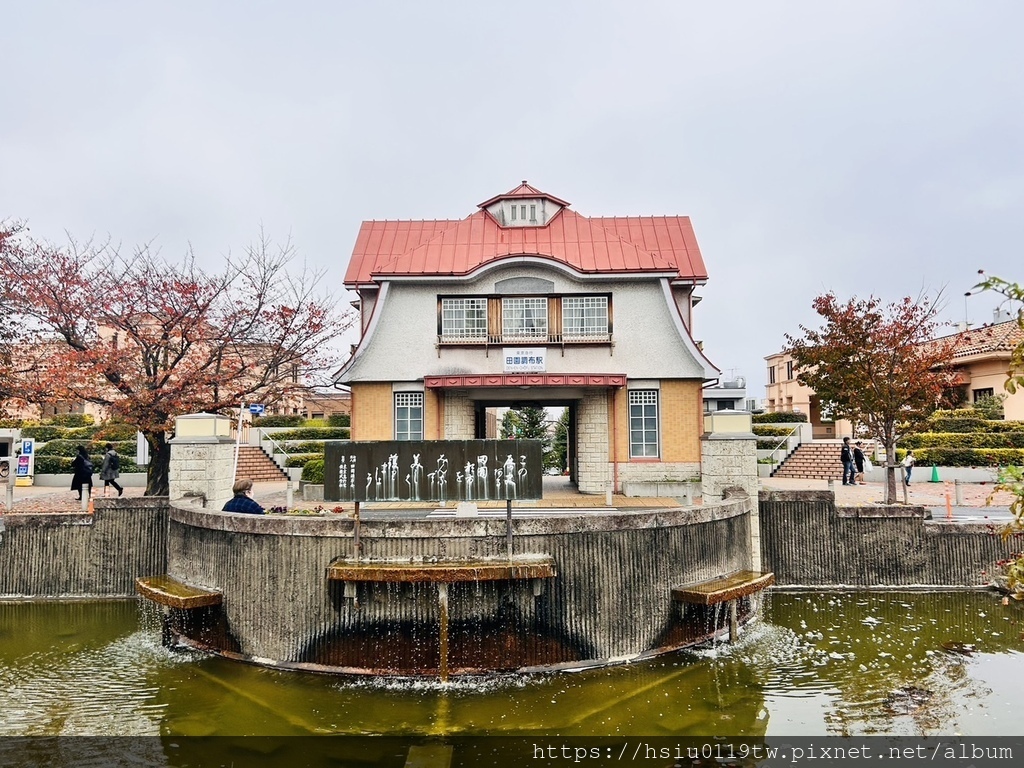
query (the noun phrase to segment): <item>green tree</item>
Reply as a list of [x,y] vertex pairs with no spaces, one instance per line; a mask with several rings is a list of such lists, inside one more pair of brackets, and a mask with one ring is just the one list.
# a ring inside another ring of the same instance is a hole
[[552,441],[551,451],[546,455],[549,459],[546,466],[558,467],[559,471],[567,469],[568,453],[569,408],[564,408],[555,424],[555,431]]
[[[1007,540],[1024,532],[1024,468],[1009,465],[1000,472],[994,491],[1005,491],[1015,496],[1009,507],[1014,519],[1002,531],[1003,540]],[[984,278],[974,289],[993,291],[1004,296],[1006,302],[1015,308],[1018,326],[1024,331],[1024,287],[997,277],[986,276],[983,270],[978,272]],[[1024,339],[1012,350],[1005,389],[1011,394],[1015,393],[1018,387],[1024,387]],[[1001,564],[1008,579],[1008,585],[1018,597],[1024,596],[1024,554],[1020,554]]]
[[847,419],[866,428],[870,436],[880,442],[886,450],[886,500],[895,499],[895,445],[902,436],[918,429],[935,409],[944,390],[952,384],[954,375],[951,366],[953,340],[935,340],[937,307],[935,298],[921,297],[915,300],[909,297],[887,305],[874,297],[840,303],[832,292],[814,298],[813,307],[824,322],[817,330],[801,326],[802,336],[786,335],[788,350],[798,367],[798,381],[812,388],[819,397],[823,411],[829,411],[836,419]]

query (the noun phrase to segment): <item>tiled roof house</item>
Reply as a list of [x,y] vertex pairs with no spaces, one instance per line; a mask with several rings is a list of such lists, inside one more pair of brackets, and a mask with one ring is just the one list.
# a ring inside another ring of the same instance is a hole
[[359,294],[362,335],[351,357],[335,378],[353,392],[352,439],[359,440],[483,438],[486,408],[528,403],[570,408],[570,472],[582,492],[602,493],[629,480],[690,478],[699,474],[703,383],[719,376],[691,335],[696,290],[708,275],[688,216],[586,217],[569,208],[569,203],[524,182],[508,192],[487,199],[463,219],[362,222],[346,273],[345,286]]

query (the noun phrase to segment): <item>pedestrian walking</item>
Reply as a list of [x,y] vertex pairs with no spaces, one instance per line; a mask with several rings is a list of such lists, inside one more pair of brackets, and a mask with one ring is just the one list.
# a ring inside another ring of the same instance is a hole
[[863,442],[858,440],[855,444],[853,451],[853,457],[856,471],[855,478],[855,484],[863,485],[867,483],[864,480],[865,462],[866,458],[862,448]]
[[849,437],[844,437],[841,452],[840,459],[843,466],[843,485],[854,485],[855,469],[853,456]]
[[78,445],[77,454],[72,462],[73,478],[72,476],[71,490],[78,492],[78,500],[83,499],[83,488],[88,487],[88,496],[91,498],[93,484],[92,477],[94,470],[94,466],[84,445]]
[[105,451],[100,472],[100,478],[104,483],[103,497],[107,496],[106,488],[111,485],[117,492],[118,497],[123,494],[123,487],[118,484],[116,480],[119,476],[119,467],[120,459],[114,447],[110,442],[105,445]]
[[916,461],[912,450],[909,449],[902,463],[905,474],[905,484],[909,485],[911,481],[912,470]]

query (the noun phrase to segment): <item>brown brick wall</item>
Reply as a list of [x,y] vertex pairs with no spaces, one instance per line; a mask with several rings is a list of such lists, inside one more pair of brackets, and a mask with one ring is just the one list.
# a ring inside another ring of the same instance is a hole
[[701,458],[700,438],[703,431],[702,404],[702,383],[694,380],[661,381],[660,411],[662,436],[662,459],[667,462],[699,462]]
[[[661,462],[700,462],[700,439],[703,431],[701,382],[694,380],[663,380],[660,386],[659,411],[661,426]],[[610,436],[610,441],[614,441],[614,461],[629,462],[628,394],[626,389],[617,389],[614,395],[614,437]]]
[[394,408],[392,385],[387,383],[364,383],[351,385],[352,399],[351,440],[391,440],[394,436],[393,416]]

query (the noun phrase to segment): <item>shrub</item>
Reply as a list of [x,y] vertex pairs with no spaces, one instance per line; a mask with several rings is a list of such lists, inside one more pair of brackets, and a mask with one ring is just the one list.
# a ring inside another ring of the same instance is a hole
[[69,474],[72,472],[71,467],[71,458],[53,455],[43,455],[37,453],[34,462],[34,470],[37,475],[50,474]]
[[[917,465],[960,466],[991,466],[1024,465],[1024,449],[1014,448],[923,448],[915,450],[915,457]],[[901,457],[898,451],[897,458]]]
[[323,460],[323,454],[294,454],[289,456],[285,463],[285,467],[304,467],[309,461],[317,459]]
[[303,466],[303,470],[301,478],[304,481],[316,484],[324,484],[324,458],[310,458]]
[[780,439],[759,439],[757,442],[757,449],[762,450],[773,450],[779,447],[780,443]]
[[68,431],[65,427],[47,425],[32,426],[23,427],[21,431],[22,438],[32,438],[39,442],[48,442],[54,440],[67,439]]
[[327,420],[330,427],[350,427],[350,414],[336,413],[338,414],[331,414]]
[[71,427],[83,427],[92,426],[96,423],[93,415],[72,413],[70,414],[61,414],[53,416],[48,420],[50,424],[58,426]]
[[275,441],[281,442],[293,440],[345,440],[349,439],[350,430],[347,428],[300,428],[277,433],[271,435]]
[[753,414],[752,421],[759,424],[794,423],[802,423],[808,421],[807,415],[802,413],[788,412],[781,412],[767,413]]
[[[67,440],[51,440],[36,450],[36,455],[74,457],[77,452],[78,446],[84,444],[89,452],[102,456],[104,452],[104,447],[107,441],[97,441]],[[136,446],[133,440],[126,442],[113,442],[114,448],[124,460],[124,454],[134,455]]]
[[287,441],[283,446],[286,452],[290,453],[311,453],[322,454],[324,451],[324,441]]
[[5,419],[0,419],[0,429],[17,429],[27,425],[27,421],[20,419],[7,418]]
[[771,426],[755,424],[752,428],[754,434],[760,436],[777,436],[781,437],[791,435],[793,431],[792,428]]
[[304,416],[297,414],[291,415],[275,415],[260,417],[254,417],[252,420],[252,427],[301,427],[305,422]]
[[905,437],[901,442],[902,446],[913,449],[926,448],[1024,448],[1024,431],[1007,431],[1005,432],[975,432],[971,433],[947,432],[935,432],[919,433]]
[[[123,442],[131,441],[133,444],[136,439],[137,431],[136,426],[118,422],[109,422],[98,427],[94,431],[93,438],[98,441]],[[123,452],[118,447],[118,453]]]
[[933,416],[930,420],[930,426],[934,432],[955,432],[959,433],[976,432],[983,432],[987,431],[988,422],[976,415],[972,417],[945,417],[937,418]]

